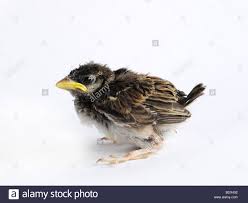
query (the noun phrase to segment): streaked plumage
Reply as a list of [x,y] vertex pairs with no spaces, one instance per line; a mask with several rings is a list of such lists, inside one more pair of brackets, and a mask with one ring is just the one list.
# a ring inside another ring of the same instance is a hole
[[[142,74],[138,74],[124,68],[119,69],[115,71],[111,71],[107,66],[93,63],[88,63],[72,71],[64,81],[73,81],[74,87],[64,88],[61,86],[62,82],[57,83],[64,89],[69,90],[75,98],[74,104],[77,112],[83,123],[87,120],[94,124],[99,130],[104,132],[107,137],[102,140],[111,140],[116,143],[123,143],[127,142],[135,145],[140,149],[129,153],[122,157],[115,157],[111,156],[107,158],[101,159],[99,161],[110,163],[118,163],[134,159],[145,158],[151,153],[158,150],[161,146],[163,139],[163,131],[167,124],[173,124],[182,122],[191,116],[190,112],[185,108],[198,97],[202,95],[205,88],[202,84],[196,85],[188,95],[181,91],[177,90],[175,86],[170,82],[160,78]],[[100,96],[92,99],[92,95],[96,95]],[[86,89],[88,91],[81,91]]]

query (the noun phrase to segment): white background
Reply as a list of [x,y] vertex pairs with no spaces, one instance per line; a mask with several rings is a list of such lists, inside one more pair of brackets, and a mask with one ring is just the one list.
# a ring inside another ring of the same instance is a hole
[[[238,184],[243,185],[248,184],[248,136],[247,132],[248,90],[247,84],[248,54],[248,4],[246,0],[135,0],[122,1],[70,0],[29,0],[0,0],[0,7],[0,184],[33,184],[124,185],[204,185]],[[164,149],[148,160],[133,161],[115,166],[104,166],[95,164],[96,160],[104,155],[124,153],[127,149],[122,146],[96,146],[96,139],[103,135],[94,128],[81,125],[75,113],[71,95],[55,87],[55,83],[80,64],[91,61],[107,64],[113,69],[128,67],[135,71],[162,77],[171,81],[181,90],[189,92],[193,86],[200,82],[208,85],[205,94],[189,107],[192,117],[178,128],[178,132],[168,136]],[[41,89],[48,89],[49,95],[43,97]],[[152,46],[152,40],[159,40],[159,47]],[[217,95],[209,95],[210,89],[215,90]]]

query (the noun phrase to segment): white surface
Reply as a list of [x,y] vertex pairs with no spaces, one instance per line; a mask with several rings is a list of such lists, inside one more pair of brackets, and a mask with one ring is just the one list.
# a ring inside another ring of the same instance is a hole
[[[65,0],[61,1],[41,0],[37,1],[1,0],[0,5],[0,163],[0,184],[36,184],[121,185],[125,184],[136,185],[144,184],[161,185],[197,185],[248,184],[248,136],[247,132],[248,90],[247,84],[248,52],[248,3],[244,0],[187,0],[162,1],[155,0],[119,1]],[[146,160],[135,161],[115,166],[100,166],[95,164],[96,159],[104,155],[120,153],[125,151],[124,147],[96,146],[96,139],[101,136],[95,129],[81,126],[73,107],[72,98],[67,92],[55,88],[55,83],[80,63],[84,63],[91,60],[107,64],[113,69],[127,66],[136,71],[163,77],[173,82],[177,87],[186,92],[199,82],[204,82],[207,86],[206,94],[189,107],[193,117],[178,128],[178,133],[168,137],[165,147],[160,153]],[[41,96],[42,89],[49,89],[49,96]],[[153,48],[151,40],[159,40],[159,46]],[[216,89],[216,96],[209,96],[209,89]]]

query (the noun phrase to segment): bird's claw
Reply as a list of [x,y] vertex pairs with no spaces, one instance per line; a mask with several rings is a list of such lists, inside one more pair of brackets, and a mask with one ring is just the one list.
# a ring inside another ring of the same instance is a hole
[[96,162],[97,163],[101,163],[109,165],[117,164],[122,163],[128,160],[124,159],[126,158],[121,157],[117,157],[113,155],[110,155],[110,156],[103,158],[98,159]]
[[108,144],[114,144],[115,142],[109,138],[107,137],[101,137],[103,138],[98,138],[97,140],[97,144],[101,145]]

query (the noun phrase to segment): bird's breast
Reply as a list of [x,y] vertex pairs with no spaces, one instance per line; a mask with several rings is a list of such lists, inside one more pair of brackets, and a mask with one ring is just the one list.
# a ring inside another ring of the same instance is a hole
[[92,127],[94,126],[101,131],[107,132],[109,129],[110,121],[103,115],[95,110],[93,106],[88,106],[78,102],[79,101],[75,101],[74,104],[75,109],[80,121],[83,125],[91,126]]

